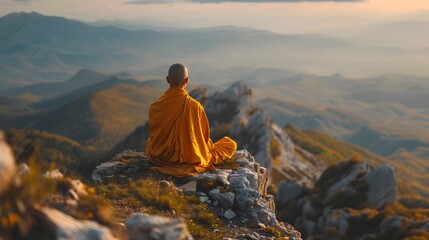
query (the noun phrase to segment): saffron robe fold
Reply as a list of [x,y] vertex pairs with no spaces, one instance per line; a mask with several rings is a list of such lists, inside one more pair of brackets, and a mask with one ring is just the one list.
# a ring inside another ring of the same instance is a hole
[[236,150],[237,144],[227,136],[214,143],[210,138],[210,129],[208,120],[204,110],[201,104],[190,96],[184,88],[176,87],[168,90],[150,106],[149,115],[149,138],[146,145],[146,152],[148,159],[152,165],[150,169],[159,171],[163,173],[179,177],[191,176],[197,173],[214,168],[214,164],[220,163],[224,160],[232,157]]

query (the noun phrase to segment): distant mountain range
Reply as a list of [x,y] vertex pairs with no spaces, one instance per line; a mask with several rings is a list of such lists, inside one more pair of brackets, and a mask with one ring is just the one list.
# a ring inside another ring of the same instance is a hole
[[[382,73],[388,71],[394,71],[423,74],[429,68],[425,66],[429,59],[428,54],[399,48],[367,46],[319,35],[279,35],[271,32],[246,28],[224,27],[190,30],[174,30],[166,31],[144,30],[132,31],[110,26],[102,27],[94,27],[82,22],[56,17],[44,16],[37,13],[26,13],[22,12],[9,14],[0,18],[0,69],[2,73],[0,80],[0,91],[14,87],[43,82],[58,82],[71,77],[77,70],[87,68],[107,72],[128,70],[143,74],[146,70],[170,63],[174,59],[186,62],[191,66],[203,63],[223,68],[249,66],[267,66],[314,72]],[[401,64],[407,61],[407,66]]]
[[[137,127],[147,121],[147,113],[149,105],[160,93],[159,81],[154,81],[140,82],[133,80],[123,80],[116,77],[111,77],[99,82],[95,81],[99,76],[102,80],[102,74],[97,74],[91,71],[81,71],[73,78],[63,83],[54,83],[47,86],[62,86],[74,80],[88,79],[94,76],[93,81],[97,83],[88,86],[84,86],[73,91],[68,91],[62,95],[36,103],[30,104],[31,114],[14,117],[9,115],[12,110],[3,113],[2,128],[12,127],[25,128],[34,128],[65,136],[84,145],[96,147],[99,151],[106,150],[112,147],[120,141]],[[76,85],[83,85],[77,81]]]
[[68,93],[72,91],[83,87],[89,85],[99,82],[108,78],[109,76],[101,73],[89,70],[81,70],[72,77],[72,78],[68,80],[63,82],[45,83],[39,83],[28,85],[23,87],[19,87],[8,90],[0,93],[2,94],[12,96],[30,95],[37,99],[45,99],[50,98]]
[[358,27],[350,29],[340,29],[328,31],[326,32],[329,34],[354,41],[356,41],[378,46],[397,46],[410,49],[425,49],[429,48],[429,44],[427,40],[429,37],[429,32],[422,29],[428,29],[429,25],[429,21],[421,20],[423,21],[412,20],[407,21],[399,21],[367,26]]

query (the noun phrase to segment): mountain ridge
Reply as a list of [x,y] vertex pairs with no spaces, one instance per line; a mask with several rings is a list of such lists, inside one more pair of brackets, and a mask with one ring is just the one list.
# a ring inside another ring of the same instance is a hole
[[[362,45],[338,39],[312,35],[285,35],[253,29],[249,30],[214,28],[207,30],[189,29],[185,30],[163,31],[145,30],[133,31],[112,27],[94,27],[85,23],[60,17],[52,17],[39,14],[20,13],[8,15],[0,18],[0,31],[5,34],[0,36],[0,42],[5,43],[0,46],[0,58],[2,62],[0,68],[3,72],[1,89],[39,82],[50,82],[62,79],[81,68],[89,68],[101,71],[109,69],[114,71],[122,69],[139,72],[165,64],[173,55],[191,63],[205,62],[219,67],[232,66],[270,66],[283,68],[288,65],[290,69],[303,69],[303,62],[307,62],[305,69],[324,69],[328,72],[332,72],[334,59],[342,59],[341,64],[336,68],[349,70],[356,67],[356,63],[353,64],[343,56],[356,56],[356,61],[361,62],[371,61],[366,56],[377,56],[383,58],[388,54],[390,59],[406,59],[414,63],[417,57],[415,52],[398,48],[385,48]],[[293,55],[304,56],[299,62]],[[420,72],[426,68],[419,67],[414,73]],[[335,54],[327,55],[325,51],[330,51]],[[240,57],[233,53],[240,52]],[[422,65],[420,61],[416,66]],[[256,58],[251,56],[261,56]]]

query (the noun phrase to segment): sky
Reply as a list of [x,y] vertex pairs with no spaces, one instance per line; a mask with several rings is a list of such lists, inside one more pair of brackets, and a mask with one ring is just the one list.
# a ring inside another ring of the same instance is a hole
[[298,0],[89,0],[0,0],[0,15],[5,15],[11,12],[20,11],[35,11],[47,15],[61,16],[90,22],[103,19],[113,19],[136,20],[154,25],[160,25],[189,28],[196,28],[226,25],[245,26],[285,33],[300,33],[323,32],[323,30],[338,29],[363,26],[390,21],[417,20],[429,20],[429,0],[423,0],[310,0],[306,1]]

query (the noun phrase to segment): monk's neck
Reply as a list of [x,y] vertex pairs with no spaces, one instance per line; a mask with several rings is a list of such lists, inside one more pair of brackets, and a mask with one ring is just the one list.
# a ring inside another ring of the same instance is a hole
[[184,93],[188,94],[188,93],[185,88],[186,87],[171,87],[166,91],[172,93],[177,93],[181,92],[179,93]]
[[186,86],[180,86],[182,87],[178,86],[177,87],[175,86],[170,86],[169,90],[170,89],[182,89],[186,91]]

